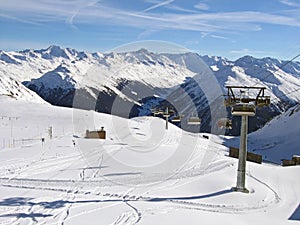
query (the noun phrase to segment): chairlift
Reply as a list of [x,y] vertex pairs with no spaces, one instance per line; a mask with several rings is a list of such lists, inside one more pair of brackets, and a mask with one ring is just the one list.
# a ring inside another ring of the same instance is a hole
[[159,109],[157,112],[157,113],[162,115],[163,113],[164,115],[164,110],[163,109]]
[[176,116],[172,118],[171,121],[172,122],[176,123],[177,122],[181,122],[181,120],[180,116]]
[[191,116],[188,121],[188,125],[200,125],[201,123],[201,119],[199,117],[195,116]]
[[153,113],[157,111],[157,109],[156,108],[152,108],[150,109],[151,113]]
[[156,116],[160,114],[158,111],[156,111],[152,114],[154,114],[154,116]]
[[174,116],[171,120],[171,122],[177,123],[181,122],[181,120],[183,116],[181,115],[177,115],[179,116]]
[[232,106],[232,110],[231,112],[233,116],[244,116],[242,115],[249,116],[255,116],[256,112],[256,107],[254,103],[252,102],[246,103],[240,102]]
[[157,113],[157,109],[156,108],[152,108],[150,109],[151,113],[155,115]]
[[232,129],[232,120],[228,118],[222,118],[218,120],[217,123],[218,127],[221,129],[225,128],[226,129]]
[[260,97],[256,99],[256,103],[258,107],[269,106],[270,104],[270,96],[263,96],[265,97]]
[[170,110],[169,108],[169,113],[170,115],[174,115],[175,114],[175,110],[171,108]]
[[166,112],[164,114],[163,112],[163,117],[170,117],[170,114]]

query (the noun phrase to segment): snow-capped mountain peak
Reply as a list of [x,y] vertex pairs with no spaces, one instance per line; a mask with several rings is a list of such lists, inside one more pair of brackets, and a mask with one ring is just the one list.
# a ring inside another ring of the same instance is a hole
[[[267,117],[260,115],[257,119],[261,120],[255,129],[259,127],[273,116],[282,112],[283,105],[294,104],[300,100],[298,89],[300,88],[300,62],[290,62],[269,58],[257,59],[251,56],[245,56],[235,61],[216,56],[204,56],[191,52],[177,54],[165,53],[154,53],[145,49],[127,52],[95,53],[80,52],[70,48],[63,48],[54,45],[45,49],[37,50],[27,50],[16,52],[10,52],[0,51],[0,70],[3,75],[7,74],[20,83],[24,83],[28,87],[53,104],[71,106],[76,90],[87,98],[96,102],[100,99],[104,99],[101,105],[97,105],[96,110],[110,113],[111,104],[116,98],[120,98],[120,102],[128,102],[135,105],[132,116],[144,115],[149,107],[144,98],[152,99],[159,96],[163,99],[170,95],[177,101],[182,101],[182,113],[189,114],[191,109],[190,105],[195,105],[200,114],[205,115],[208,105],[203,88],[207,91],[214,91],[207,79],[215,76],[216,85],[225,92],[225,85],[232,85],[263,86],[267,87],[266,95],[271,95],[272,105]],[[190,104],[180,95],[176,94],[176,90],[183,90],[189,97]],[[142,107],[144,103],[146,108]]]

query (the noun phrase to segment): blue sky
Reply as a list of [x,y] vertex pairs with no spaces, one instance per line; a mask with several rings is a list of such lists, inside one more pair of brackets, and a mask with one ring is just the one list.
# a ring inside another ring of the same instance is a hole
[[173,43],[182,46],[200,54],[223,56],[231,59],[235,59],[244,55],[252,55],[256,57],[264,57],[268,56],[283,59],[288,59],[300,53],[300,0],[295,0],[9,0],[0,2],[0,50],[20,50],[30,48],[36,49],[45,48],[52,44],[93,52],[98,51],[102,52],[109,51],[119,46],[134,42],[141,43],[145,40],[154,40]]

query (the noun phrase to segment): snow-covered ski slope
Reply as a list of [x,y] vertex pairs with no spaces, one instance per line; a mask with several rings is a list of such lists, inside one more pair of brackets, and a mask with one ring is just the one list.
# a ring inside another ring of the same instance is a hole
[[[222,145],[224,139],[209,134],[194,134],[185,132],[170,124],[168,131],[164,129],[165,123],[161,119],[149,117],[141,117],[129,120],[109,115],[87,111],[70,109],[12,99],[6,96],[1,96],[0,135],[0,224],[56,224],[73,225],[86,224],[90,225],[99,224],[123,225],[136,224],[231,224],[255,224],[272,225],[300,224],[300,182],[299,177],[300,167],[283,167],[264,163],[260,165],[247,162],[247,184],[250,194],[232,192],[231,187],[235,186],[237,164],[237,160],[227,157],[228,149]],[[107,140],[93,140],[82,138],[86,129],[100,128],[102,125],[107,132]],[[48,130],[51,125],[54,137],[49,138]],[[44,144],[40,138],[45,138]],[[209,140],[202,136],[207,135]]]
[[[300,105],[298,104],[284,113],[276,117],[265,125],[265,126],[255,132],[249,134],[248,139],[248,150],[262,155],[264,160],[280,164],[282,159],[291,159],[295,155],[300,155],[300,134],[299,130],[300,118]],[[226,140],[226,146],[232,146],[239,147],[239,137],[234,138],[228,137],[230,139]]]
[[11,76],[8,76],[7,74],[0,72],[0,95],[4,95],[12,97],[16,99],[20,99],[28,101],[42,103],[46,103],[39,95],[27,88],[19,81]]

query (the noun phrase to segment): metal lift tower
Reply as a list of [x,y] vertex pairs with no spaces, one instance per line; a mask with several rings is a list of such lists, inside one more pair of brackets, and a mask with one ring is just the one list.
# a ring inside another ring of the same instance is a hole
[[[247,151],[247,143],[248,121],[248,116],[255,116],[256,112],[256,107],[261,107],[265,106],[270,105],[270,96],[264,96],[265,87],[258,87],[236,86],[226,86],[228,91],[224,102],[225,106],[231,107],[231,111],[233,116],[241,116],[241,129],[240,138],[239,157],[237,177],[237,183],[233,190],[246,193],[249,193],[245,186],[246,167]],[[247,96],[247,92],[249,94],[250,88],[258,91],[256,97]],[[232,90],[239,89],[240,91],[240,97],[236,96],[236,93]]]

